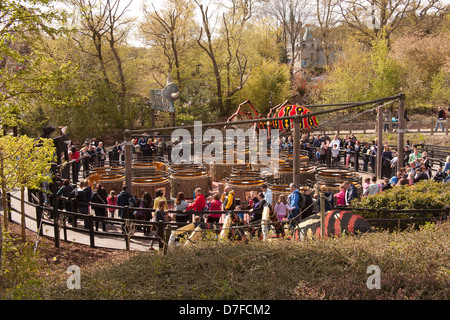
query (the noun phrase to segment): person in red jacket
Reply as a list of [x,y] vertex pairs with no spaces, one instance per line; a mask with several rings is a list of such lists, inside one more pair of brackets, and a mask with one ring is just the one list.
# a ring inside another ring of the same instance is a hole
[[[221,211],[221,204],[219,193],[218,195],[217,193],[213,195],[213,199],[210,206],[209,211]],[[212,213],[208,215],[207,220],[208,223],[219,223],[220,219],[222,215],[221,213],[216,214]]]
[[189,205],[184,211],[184,212],[191,211],[203,211],[206,205],[206,201],[201,189],[202,188],[196,188],[195,191],[195,198],[194,202]]

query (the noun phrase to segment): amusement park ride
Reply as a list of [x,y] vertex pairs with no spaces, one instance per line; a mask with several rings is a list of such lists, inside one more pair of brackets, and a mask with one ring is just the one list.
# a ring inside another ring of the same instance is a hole
[[[252,104],[250,100],[246,100],[238,106],[237,110],[226,121],[230,122],[242,120],[261,119],[261,122],[255,122],[256,129],[266,129],[269,131],[272,129],[278,129],[280,133],[292,131],[293,129],[294,123],[293,119],[274,120],[270,122],[270,119],[275,118],[290,117],[298,115],[307,115],[311,113],[311,111],[303,106],[291,104],[288,100],[281,104],[271,108],[267,116],[264,118]],[[303,131],[311,131],[319,124],[315,116],[306,116],[300,122],[300,129]],[[248,111],[244,110],[244,106],[249,106],[250,110]]]
[[[277,215],[274,211],[272,206],[265,206],[261,218],[257,225],[250,222],[246,225],[237,212],[231,211],[226,214],[223,225],[220,227],[212,223],[199,222],[193,222],[176,230],[172,231],[168,242],[168,246],[174,245],[176,238],[185,233],[190,233],[183,246],[189,246],[199,239],[204,231],[211,231],[216,233],[219,240],[230,239],[240,241],[245,241],[255,236],[261,239],[268,239],[269,229],[273,228],[275,238],[281,238],[285,236],[284,225],[278,219]],[[309,109],[299,105],[294,105],[287,101],[270,109],[267,117],[263,117],[261,113],[251,104],[250,100],[246,100],[238,106],[237,110],[227,119],[227,123],[233,124],[234,121],[239,125],[241,120],[261,120],[253,123],[252,127],[256,130],[266,129],[269,133],[274,129],[278,129],[280,134],[298,131],[306,132],[311,131],[318,126],[318,119],[313,115]],[[293,239],[299,240],[304,238],[312,232],[318,235],[322,234],[329,235],[334,234],[334,220],[340,221],[340,210],[330,211],[326,216],[318,214],[312,216],[309,222],[305,221],[300,225],[295,228]],[[339,231],[335,236],[340,236],[341,231],[355,233],[369,231],[371,227],[369,223],[361,217],[350,212],[346,211],[341,214],[345,214],[348,220],[352,222],[351,225],[339,223]],[[282,119],[279,118],[298,116],[304,116],[297,123],[300,130],[294,130],[294,118]],[[325,230],[321,225],[325,225],[324,219],[333,220],[333,228]],[[248,127],[248,123],[243,124]]]
[[[380,113],[386,104],[399,101],[399,115],[404,109],[405,95],[401,93],[397,95],[376,99],[370,101],[349,103],[339,103],[325,106],[333,108],[312,112],[307,107],[293,104],[287,101],[270,109],[269,113],[265,116],[256,109],[248,99],[239,105],[236,111],[224,122],[204,124],[204,128],[215,127],[253,128],[258,131],[265,129],[270,133],[273,129],[278,129],[280,135],[287,134],[292,134],[293,140],[293,147],[291,173],[292,180],[296,186],[301,186],[300,182],[302,173],[300,169],[302,160],[300,146],[300,138],[302,133],[314,131],[320,125],[316,116],[352,109],[358,107],[368,109],[367,105]],[[239,212],[230,211],[226,213],[223,225],[194,221],[176,230],[172,230],[168,244],[172,245],[177,237],[185,233],[191,233],[184,245],[190,245],[207,230],[214,231],[220,239],[230,238],[236,240],[244,240],[250,236],[257,234],[259,238],[267,238],[268,229],[272,226],[276,237],[284,237],[284,230],[271,208],[265,207],[258,225],[252,223],[245,225],[239,216]],[[336,219],[333,225],[339,225],[340,234],[344,231],[352,233],[367,232],[370,228],[361,217],[350,212],[339,210],[332,210],[327,213],[323,212],[321,214],[308,217],[307,219],[314,218],[315,222],[319,219],[320,231],[312,230],[315,234],[328,235],[334,234],[334,230],[325,230],[324,226],[328,218]],[[195,129],[195,125],[176,126],[143,130],[128,130],[124,131],[125,145],[125,180],[131,182],[131,147],[129,143],[133,134],[147,134],[152,132],[171,131],[178,129]],[[398,148],[400,154],[403,150],[403,143],[404,123],[399,118],[399,127]],[[358,225],[354,224],[347,226],[343,223],[344,213],[349,221],[358,221]],[[296,238],[300,237],[297,229]],[[381,152],[376,156],[381,158]],[[285,194],[291,193],[283,190]],[[340,177],[342,173],[337,173]]]

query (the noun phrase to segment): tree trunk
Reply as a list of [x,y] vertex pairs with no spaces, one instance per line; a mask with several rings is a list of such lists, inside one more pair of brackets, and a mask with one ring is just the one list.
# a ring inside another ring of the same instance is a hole
[[132,119],[128,117],[128,113],[126,109],[126,90],[127,92],[126,86],[125,77],[122,65],[122,62],[120,57],[115,46],[115,41],[112,34],[113,31],[111,29],[111,39],[108,40],[111,50],[116,61],[117,71],[119,76],[120,88],[119,96],[120,106],[120,110],[122,117],[123,125],[127,127],[132,128],[133,123]]
[[216,80],[216,92],[218,107],[220,114],[223,115],[225,114],[222,92],[222,85],[220,75],[220,71],[217,62],[212,43],[212,37],[211,32],[209,28],[209,23],[207,15],[208,8],[204,9],[202,5],[197,3],[201,11],[202,17],[203,28],[205,31],[207,38],[207,47],[202,43],[201,39],[202,35],[201,34],[197,40],[198,45],[206,52],[212,63]]
[[174,56],[174,62],[176,70],[176,77],[178,82],[178,86],[181,87],[182,85],[181,81],[180,66],[179,60],[177,47],[176,44],[176,40],[172,32],[171,41],[171,45]]
[[6,231],[8,227],[8,219],[4,218],[7,217],[7,211],[6,213],[7,208],[6,189],[6,183],[4,175],[4,162],[3,153],[0,152],[0,168],[1,172],[0,172],[2,181],[1,192],[2,190],[2,195],[3,215],[3,226]]
[[[5,190],[4,185],[5,183],[3,175],[3,156],[1,152],[0,151],[1,170],[1,174],[2,184],[1,188],[2,196],[3,216],[5,216],[6,198],[4,194]],[[0,224],[0,276],[2,273],[2,258],[3,240],[3,227],[1,223]]]
[[21,188],[21,225],[22,241],[25,242],[26,242],[25,223],[25,197],[25,188],[23,185]]

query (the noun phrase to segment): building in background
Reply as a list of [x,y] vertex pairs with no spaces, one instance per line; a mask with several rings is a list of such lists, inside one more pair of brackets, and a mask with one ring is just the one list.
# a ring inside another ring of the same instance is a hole
[[[296,44],[298,53],[296,57],[294,57],[294,68],[293,73],[296,73],[302,69],[313,68],[321,68],[326,66],[325,50],[323,41],[320,38],[314,37],[312,27],[306,26],[304,34]],[[332,61],[334,57],[333,50],[333,46],[329,44],[330,57],[330,61]],[[289,59],[292,59],[292,52],[288,47],[287,53]]]

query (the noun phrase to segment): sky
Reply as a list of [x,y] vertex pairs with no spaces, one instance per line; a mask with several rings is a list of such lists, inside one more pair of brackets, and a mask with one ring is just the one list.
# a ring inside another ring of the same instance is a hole
[[[156,9],[163,7],[167,0],[132,0],[130,5],[128,11],[127,15],[131,17],[136,17],[139,21],[143,15],[143,5],[146,4],[149,8],[153,4]],[[132,36],[133,39],[129,39],[129,44],[136,46],[143,46],[143,45],[136,36]],[[120,0],[124,7],[130,0]],[[446,4],[450,4],[450,0],[441,0],[442,3]],[[211,0],[212,3],[215,0]]]

